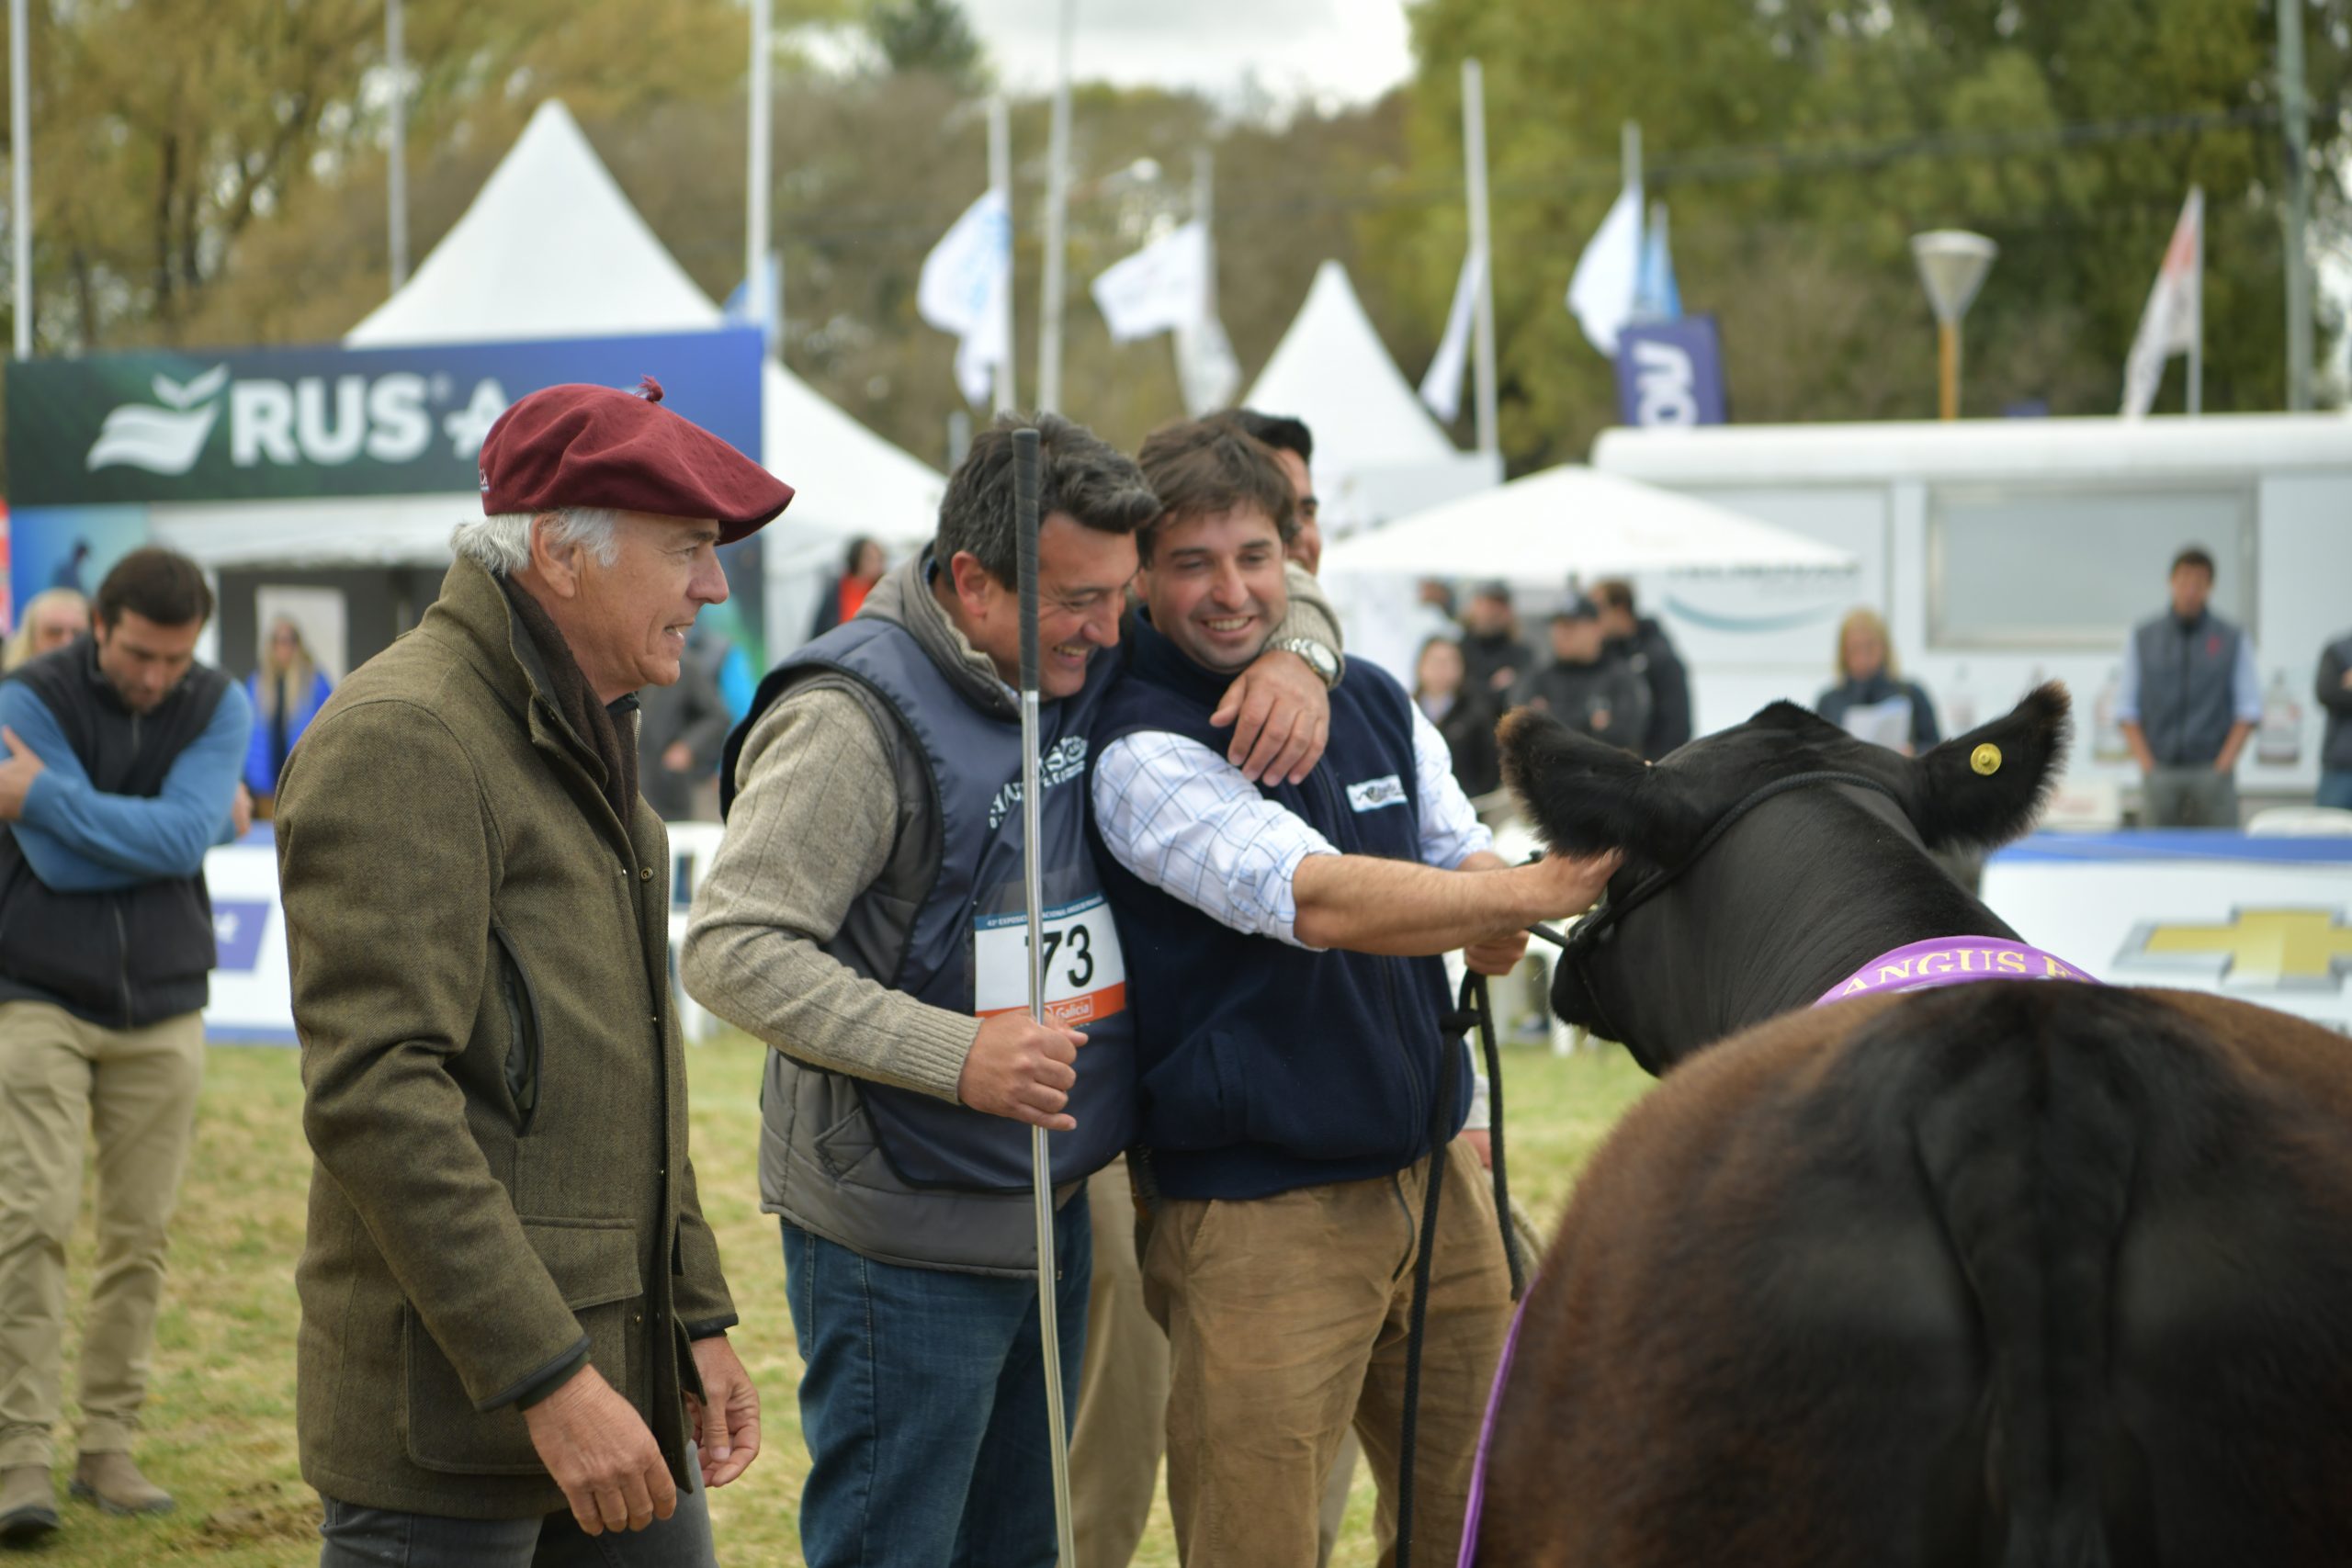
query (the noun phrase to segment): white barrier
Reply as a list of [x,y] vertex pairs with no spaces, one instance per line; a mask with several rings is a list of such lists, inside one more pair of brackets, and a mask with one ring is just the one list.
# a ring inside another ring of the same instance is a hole
[[[290,980],[273,834],[264,823],[236,843],[213,849],[206,857],[205,874],[211,895],[219,963],[211,976],[209,1001],[203,1014],[207,1040],[218,1043],[291,1045],[298,1043],[290,1001]],[[684,994],[678,979],[676,960],[693,894],[723,833],[718,823],[671,823],[672,900],[669,925],[669,987],[684,1035],[690,1043],[708,1040],[724,1025]]]
[[1983,899],[2023,938],[2110,984],[2166,987],[2213,992],[2297,1014],[2344,1032],[2352,1021],[2352,838],[2259,837],[2216,831],[2172,829],[2092,835],[2039,834],[1991,856],[1983,877]]

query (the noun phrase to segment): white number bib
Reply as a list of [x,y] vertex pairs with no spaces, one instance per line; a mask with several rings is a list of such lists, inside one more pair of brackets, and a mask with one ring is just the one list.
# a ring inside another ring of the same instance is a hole
[[[1101,893],[1044,910],[1042,921],[1046,1010],[1051,1021],[1077,1029],[1125,1010],[1124,955],[1105,897]],[[983,1018],[1004,1012],[1026,1010],[1029,1004],[1026,962],[1027,921],[1025,911],[977,917],[974,934],[974,975],[977,1014]]]

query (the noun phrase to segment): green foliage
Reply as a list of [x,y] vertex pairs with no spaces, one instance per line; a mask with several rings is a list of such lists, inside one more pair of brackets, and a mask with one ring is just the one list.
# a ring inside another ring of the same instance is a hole
[[984,63],[982,51],[956,0],[883,0],[870,14],[865,26],[893,73],[932,72],[968,90],[981,84]]

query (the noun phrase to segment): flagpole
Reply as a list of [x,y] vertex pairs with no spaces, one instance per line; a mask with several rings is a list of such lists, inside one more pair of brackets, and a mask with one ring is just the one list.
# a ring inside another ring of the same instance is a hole
[[1207,259],[1203,284],[1203,320],[1216,318],[1217,311],[1217,296],[1213,209],[1214,155],[1208,147],[1200,147],[1194,152],[1192,203],[1193,215],[1207,237]]
[[14,356],[20,360],[30,358],[32,344],[31,231],[29,155],[29,118],[28,0],[10,0],[10,39],[13,289],[14,299]]
[[1498,453],[1495,333],[1487,161],[1481,62],[1474,58],[1462,62],[1464,130],[1469,206],[1470,242],[1478,265],[1474,321],[1474,402],[1477,449],[1482,455]]
[[2310,200],[2308,100],[2304,69],[2301,0],[2279,0],[2276,6],[2279,39],[2278,52],[2282,123],[2286,146],[2287,186],[2283,218],[2285,231],[2287,399],[2290,412],[2308,412],[2312,408],[2312,332],[2310,265],[2306,230]]
[[409,245],[405,156],[405,68],[402,0],[386,0],[386,52],[391,85],[390,137],[388,151],[388,223],[390,291],[396,292],[403,287],[409,272]]
[[1058,34],[1058,69],[1050,120],[1048,181],[1045,223],[1045,252],[1042,269],[1037,406],[1042,411],[1058,411],[1060,400],[1062,343],[1066,287],[1065,236],[1069,152],[1071,54],[1076,0],[1062,0]]
[[2188,352],[2187,413],[2193,418],[2201,414],[2202,329],[2203,318],[2203,282],[2206,212],[2199,186],[2191,186],[2191,197],[2197,207],[2198,216],[2195,237],[2194,276],[2196,293],[2196,326]]
[[1641,129],[1637,121],[1628,120],[1623,123],[1621,133],[1621,184],[1625,190],[1643,188],[1643,155]]
[[760,324],[767,345],[781,345],[781,322],[769,318],[775,312],[768,286],[771,220],[770,215],[772,135],[772,0],[750,0],[750,64],[745,256],[746,302],[751,318]]
[[994,367],[994,409],[1001,413],[1013,410],[1017,404],[1013,341],[1012,242],[1008,101],[1001,95],[989,99],[988,118],[989,185],[1001,199],[1006,216],[1005,250],[1005,286],[997,293],[1003,316],[1002,339],[1005,350]]

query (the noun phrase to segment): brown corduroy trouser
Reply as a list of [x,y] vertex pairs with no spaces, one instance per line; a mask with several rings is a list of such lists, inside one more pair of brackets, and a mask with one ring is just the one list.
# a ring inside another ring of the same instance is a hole
[[[1318,1506],[1342,1436],[1353,1424],[1380,1488],[1378,1528],[1384,1566],[1392,1560],[1408,1335],[1428,1160],[1386,1178],[1313,1187],[1248,1201],[1168,1200],[1157,1214],[1144,1261],[1145,1302],[1169,1333],[1171,1373],[1168,1427],[1169,1493],[1182,1561],[1219,1568],[1309,1568],[1316,1562]],[[1416,1560],[1448,1561],[1458,1548],[1479,1428],[1512,1306],[1491,1189],[1473,1150],[1458,1142],[1448,1147],[1421,1370],[1415,1488]]]
[[96,1134],[97,1249],[80,1367],[81,1452],[129,1451],[144,1396],[164,1269],[166,1235],[191,1134],[203,1064],[201,1014],[191,1012],[136,1031],[108,1031],[43,1002],[0,1002],[0,1468],[51,1462],[51,1430],[61,1415],[66,1246],[79,1212],[85,1134]]

